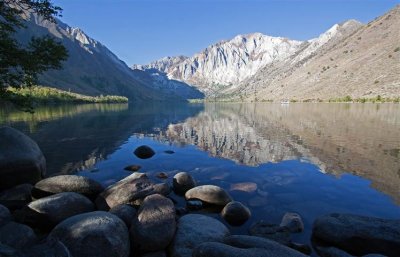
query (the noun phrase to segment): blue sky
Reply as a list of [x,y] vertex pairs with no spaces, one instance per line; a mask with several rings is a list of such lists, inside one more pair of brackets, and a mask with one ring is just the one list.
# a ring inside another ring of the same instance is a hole
[[400,2],[399,0],[269,0],[132,0],[53,0],[53,2],[64,9],[62,20],[69,25],[83,29],[88,35],[104,44],[120,58],[129,65],[135,64],[144,64],[165,56],[171,56],[183,54],[189,56],[201,51],[209,45],[221,40],[232,38],[236,35],[257,32],[273,36],[280,36],[300,40],[306,40],[317,36],[330,28],[333,24],[342,22],[349,19],[356,19],[365,23],[383,14]]

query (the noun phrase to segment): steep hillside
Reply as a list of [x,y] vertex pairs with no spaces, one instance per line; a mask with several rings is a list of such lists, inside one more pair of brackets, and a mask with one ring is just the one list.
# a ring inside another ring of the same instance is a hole
[[78,28],[72,28],[58,20],[56,24],[44,20],[33,13],[25,13],[26,28],[18,32],[17,38],[22,42],[27,41],[31,36],[46,35],[50,35],[56,37],[67,49],[69,54],[69,58],[64,64],[62,70],[52,70],[45,73],[40,77],[40,84],[65,90],[70,90],[74,92],[91,95],[108,94],[128,96],[132,100],[157,100],[184,99],[179,93],[181,88],[189,99],[201,96],[198,91],[183,83],[168,82],[175,86],[164,89],[163,84],[158,83],[159,80],[148,74],[141,74],[138,76],[122,61],[106,47],[99,42],[91,38]]

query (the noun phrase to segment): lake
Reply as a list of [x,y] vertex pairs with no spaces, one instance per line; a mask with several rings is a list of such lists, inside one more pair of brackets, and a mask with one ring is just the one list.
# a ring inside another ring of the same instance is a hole
[[[230,227],[233,233],[245,233],[251,224],[260,219],[278,224],[285,212],[297,212],[303,217],[305,232],[293,236],[295,242],[309,243],[313,221],[320,215],[335,212],[355,213],[384,218],[400,218],[400,104],[344,104],[322,103],[298,103],[287,105],[268,103],[251,103],[163,104],[147,103],[139,106],[123,104],[100,105],[96,104],[44,107],[38,107],[34,114],[4,108],[0,108],[0,124],[12,126],[23,131],[37,142],[47,159],[47,172],[49,176],[57,174],[78,174],[92,178],[107,186],[130,174],[124,170],[125,166],[135,164],[142,166],[141,172],[145,172],[156,181],[164,181],[155,176],[160,172],[167,172],[170,182],[173,175],[179,171],[188,171],[201,184],[211,184],[220,186],[227,190],[234,199],[247,205],[252,211],[252,218],[240,227]],[[138,159],[133,153],[136,147],[146,144],[153,148],[157,154],[149,159]],[[179,206],[184,206],[184,199],[172,194]],[[219,218],[219,213],[208,212],[208,215]]]

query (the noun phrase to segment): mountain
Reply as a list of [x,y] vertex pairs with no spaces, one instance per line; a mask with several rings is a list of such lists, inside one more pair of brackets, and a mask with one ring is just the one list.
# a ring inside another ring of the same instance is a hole
[[269,63],[281,60],[289,56],[295,52],[302,42],[283,38],[267,36],[259,33],[244,35],[239,35],[228,41],[222,41],[210,46],[201,52],[190,58],[184,57],[168,57],[154,62],[147,65],[134,65],[133,68],[146,70],[155,68],[167,73],[168,77],[173,79],[180,80],[195,86],[201,91],[209,95],[215,94],[215,92],[227,87],[234,85],[253,75],[262,67]]
[[132,68],[148,71],[156,69],[167,74],[168,78],[182,81],[197,88],[209,97],[218,97],[222,99],[252,101],[292,99],[297,100],[325,100],[342,97],[349,95],[354,98],[372,98],[379,95],[383,97],[398,97],[400,93],[400,43],[399,19],[400,6],[398,5],[386,14],[365,25],[355,20],[350,20],[333,26],[316,38],[305,41],[299,41],[276,37],[272,37],[257,33],[237,36],[229,41],[222,41],[210,46],[192,57],[168,57],[151,63],[147,65],[136,65]]
[[[59,20],[55,23],[44,20],[39,16],[31,12],[25,12],[24,16],[26,28],[19,31],[16,37],[21,42],[26,42],[33,36],[49,35],[54,37],[62,43],[68,51],[69,55],[68,60],[64,62],[62,70],[51,70],[40,76],[39,81],[41,85],[48,86],[84,94],[91,95],[110,94],[127,96],[131,101],[138,100],[165,100],[193,98],[201,98],[202,94],[197,90],[182,82],[170,81],[164,77],[161,79],[150,74],[133,72],[129,67],[105,46],[99,42],[91,38],[80,29],[70,27]],[[179,92],[184,92],[182,96]]]

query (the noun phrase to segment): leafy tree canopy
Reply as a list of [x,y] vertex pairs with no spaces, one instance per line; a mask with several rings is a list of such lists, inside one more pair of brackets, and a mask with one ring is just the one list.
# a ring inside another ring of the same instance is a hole
[[0,0],[0,92],[8,86],[16,87],[23,86],[30,86],[37,82],[37,75],[49,69],[60,69],[63,61],[67,59],[68,55],[67,51],[63,45],[50,36],[36,37],[32,37],[28,43],[24,45],[19,42],[15,39],[14,35],[17,30],[25,28],[24,21],[22,18],[23,13],[35,12],[46,20],[55,22],[55,16],[60,16],[62,9],[54,5],[48,0]]

